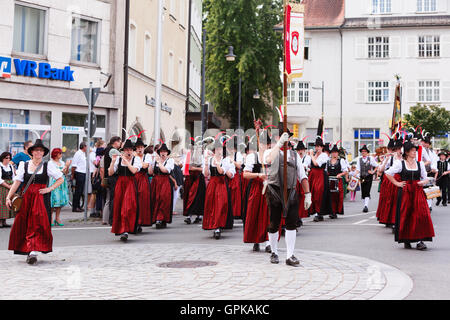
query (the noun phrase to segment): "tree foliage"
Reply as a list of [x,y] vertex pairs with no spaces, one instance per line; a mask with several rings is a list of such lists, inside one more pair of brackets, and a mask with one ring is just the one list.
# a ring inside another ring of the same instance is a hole
[[443,107],[438,106],[434,105],[426,105],[418,104],[410,108],[410,113],[404,115],[404,119],[406,122],[405,126],[409,128],[412,127],[416,128],[416,127],[420,126],[424,131],[428,132],[433,136],[440,136],[444,135],[450,131],[450,111],[448,111]]
[[[237,128],[238,116],[239,78],[242,77],[241,124],[244,128],[253,127],[253,107],[257,118],[265,119],[273,110],[272,101],[278,103],[281,96],[281,89],[280,64],[282,60],[282,35],[275,32],[272,28],[281,21],[283,13],[282,0],[204,0],[204,11],[205,15],[204,24],[207,33],[206,50],[206,97],[213,105],[217,114],[228,119],[233,127]],[[234,46],[235,62],[228,62],[225,58],[229,46]],[[257,88],[262,98],[258,100],[252,98]]]

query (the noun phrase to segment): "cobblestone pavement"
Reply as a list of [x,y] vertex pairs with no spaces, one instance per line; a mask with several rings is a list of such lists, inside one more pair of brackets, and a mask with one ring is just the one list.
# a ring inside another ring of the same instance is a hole
[[[280,264],[276,265],[269,263],[269,253],[251,251],[248,247],[216,244],[133,244],[133,235],[127,243],[118,242],[113,245],[54,248],[54,252],[47,255],[39,255],[37,265],[32,266],[25,264],[25,256],[14,255],[9,251],[0,251],[0,282],[2,286],[0,293],[0,299],[88,299],[146,299],[171,300],[180,299],[217,300],[260,299],[264,300],[309,299],[340,299],[344,300],[357,299],[404,299],[412,289],[412,280],[398,269],[365,258],[325,252],[296,250],[295,254],[301,262],[300,267],[294,268],[284,264],[285,254],[284,250],[279,250]],[[197,261],[215,262],[215,265],[194,267]],[[167,262],[187,261],[186,266],[182,263],[176,263],[174,268],[167,267]]]

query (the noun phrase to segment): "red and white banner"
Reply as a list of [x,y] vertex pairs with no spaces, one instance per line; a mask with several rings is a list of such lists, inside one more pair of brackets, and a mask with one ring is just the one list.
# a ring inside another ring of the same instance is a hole
[[302,77],[304,69],[304,12],[295,12],[290,4],[286,4],[285,20],[285,59],[286,71],[288,78],[289,83],[294,78]]

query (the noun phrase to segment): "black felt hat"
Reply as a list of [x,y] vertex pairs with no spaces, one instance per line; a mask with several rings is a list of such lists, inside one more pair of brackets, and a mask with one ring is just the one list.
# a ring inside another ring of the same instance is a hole
[[360,152],[364,151],[368,151],[366,152],[370,153],[370,151],[367,147],[366,145],[362,145],[364,146],[360,149],[359,150]]
[[131,149],[135,150],[135,146],[134,145],[130,139],[127,139],[124,144],[122,148],[121,147],[120,151],[124,151],[126,149]]
[[37,139],[33,145],[28,148],[28,152],[31,156],[33,151],[36,148],[42,148],[44,151],[44,156],[45,156],[49,153],[49,149],[44,145],[41,139]]
[[305,150],[307,149],[304,144],[303,141],[300,140],[297,145],[295,149],[296,150]]
[[315,142],[315,146],[318,146],[325,147],[325,146],[321,137],[317,137]]
[[169,153],[167,154],[170,155],[171,151],[170,151],[165,143],[163,144],[162,144],[160,148],[157,151],[157,152],[159,156],[161,151],[165,151]]
[[338,152],[339,154],[339,150],[337,146],[338,145],[334,145],[330,151],[331,153],[334,152]]
[[[281,136],[284,131],[284,126],[283,122],[279,122],[278,127],[280,138]],[[289,129],[288,127],[286,132],[290,135],[288,136],[291,137],[293,136],[293,134]]]
[[148,146],[147,145],[143,143],[142,139],[140,138],[138,138],[135,144],[135,147],[143,146],[144,148]]

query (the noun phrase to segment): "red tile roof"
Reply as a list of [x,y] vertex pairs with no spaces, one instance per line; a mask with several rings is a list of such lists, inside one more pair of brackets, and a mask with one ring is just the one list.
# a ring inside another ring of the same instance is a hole
[[344,23],[345,19],[345,0],[304,0],[303,2],[305,5],[305,28],[324,27],[339,27]]

